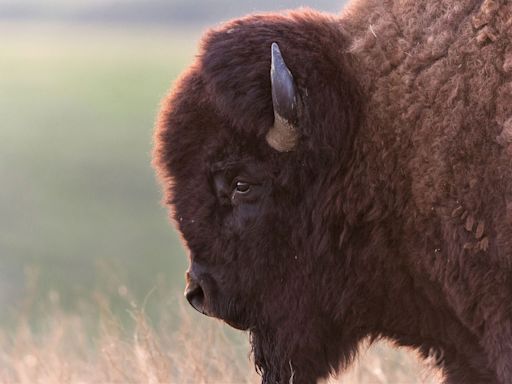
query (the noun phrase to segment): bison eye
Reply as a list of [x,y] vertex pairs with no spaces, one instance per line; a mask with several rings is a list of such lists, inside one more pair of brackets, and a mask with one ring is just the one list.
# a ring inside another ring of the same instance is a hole
[[250,203],[256,201],[258,197],[259,184],[253,184],[243,181],[238,180],[233,183],[231,195],[231,204],[235,206],[244,203]]
[[250,184],[242,181],[237,181],[235,187],[234,191],[235,193],[244,194],[248,193],[250,190]]

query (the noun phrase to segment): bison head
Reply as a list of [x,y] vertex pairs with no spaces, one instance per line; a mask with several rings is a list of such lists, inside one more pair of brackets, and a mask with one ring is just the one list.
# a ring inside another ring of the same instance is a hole
[[292,375],[295,383],[311,382],[337,368],[339,363],[351,355],[360,330],[344,329],[344,321],[354,310],[340,311],[351,306],[352,298],[343,292],[350,277],[350,258],[344,248],[349,237],[350,217],[346,216],[343,197],[350,166],[354,159],[353,140],[358,124],[360,101],[351,73],[354,64],[346,49],[346,36],[337,21],[321,14],[303,11],[299,13],[254,16],[234,21],[206,34],[195,62],[179,80],[163,103],[156,129],[154,162],[166,191],[167,203],[190,252],[190,266],[187,272],[186,296],[193,307],[206,315],[219,318],[239,329],[250,331],[256,363],[265,382],[288,382]]

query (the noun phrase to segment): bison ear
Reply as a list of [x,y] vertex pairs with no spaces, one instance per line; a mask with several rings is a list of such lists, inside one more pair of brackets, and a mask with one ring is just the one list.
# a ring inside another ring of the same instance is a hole
[[286,65],[280,51],[278,44],[274,42],[271,47],[271,68],[270,72],[274,115],[274,124],[268,132],[266,136],[267,143],[273,148],[280,152],[286,152],[291,151],[296,147],[298,139],[298,133],[297,129],[299,100],[292,74]]

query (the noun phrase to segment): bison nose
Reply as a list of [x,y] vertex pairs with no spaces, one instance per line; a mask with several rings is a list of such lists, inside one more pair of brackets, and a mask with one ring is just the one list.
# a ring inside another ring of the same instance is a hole
[[206,315],[206,312],[204,306],[205,296],[203,290],[199,284],[192,278],[188,275],[188,282],[185,291],[185,296],[190,305],[199,312]]

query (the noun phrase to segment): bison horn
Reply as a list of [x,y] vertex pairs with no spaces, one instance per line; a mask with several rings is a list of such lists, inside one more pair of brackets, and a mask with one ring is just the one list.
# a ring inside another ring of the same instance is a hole
[[298,138],[298,132],[296,126],[298,119],[298,106],[299,102],[292,74],[286,65],[280,51],[278,44],[274,42],[271,47],[271,71],[270,71],[273,106],[274,112],[274,124],[267,134],[266,137],[267,142],[271,147],[280,152],[286,152],[291,151],[295,148]]

